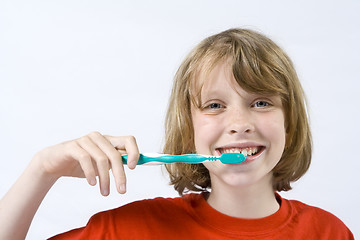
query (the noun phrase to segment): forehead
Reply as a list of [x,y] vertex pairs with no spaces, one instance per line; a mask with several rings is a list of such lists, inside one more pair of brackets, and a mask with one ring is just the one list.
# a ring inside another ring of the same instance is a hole
[[224,89],[228,89],[231,88],[239,94],[241,95],[245,93],[245,92],[240,85],[236,80],[232,72],[232,68],[230,63],[226,61],[220,61],[211,68],[204,68],[198,73],[193,82],[191,91],[193,99],[199,103],[201,99],[204,94],[210,94],[215,93],[224,92]]
[[286,77],[275,70],[271,69],[267,66],[260,67],[261,64],[255,68],[250,63],[246,63],[246,61],[240,61],[231,57],[227,57],[223,58],[214,58],[216,59],[206,58],[199,62],[197,67],[194,71],[192,77],[190,77],[190,95],[195,98],[199,97],[204,87],[208,88],[220,83],[221,82],[225,83],[225,80],[231,83],[232,87],[238,88],[239,87],[249,93],[267,95],[287,95],[288,91],[287,86],[289,85]]
[[195,96],[199,94],[204,91],[207,91],[211,89],[215,89],[224,85],[225,84],[235,83],[236,81],[232,73],[230,64],[225,61],[221,61],[211,64],[209,63],[205,64],[198,69],[196,76],[192,80],[191,86],[193,95]]

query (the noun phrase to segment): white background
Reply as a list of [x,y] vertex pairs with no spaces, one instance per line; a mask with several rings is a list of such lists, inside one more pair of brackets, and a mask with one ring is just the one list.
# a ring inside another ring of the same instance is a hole
[[[161,150],[163,133],[163,121],[173,75],[184,57],[199,41],[210,35],[232,27],[247,27],[265,33],[287,51],[294,62],[308,97],[314,141],[314,154],[312,166],[308,173],[294,185],[294,189],[282,196],[318,206],[335,214],[351,229],[356,237],[360,237],[360,183],[359,178],[360,162],[357,154],[359,139],[360,50],[360,2],[355,0],[323,1],[254,1],[212,1],[208,0],[156,1],[65,0],[41,1],[0,0],[0,198],[4,194],[21,173],[36,152],[47,146],[78,137],[95,130],[112,135],[136,135],[141,152],[157,152]],[[128,193],[123,196],[116,193],[113,188],[110,196],[105,198],[100,195],[97,187],[89,187],[84,179],[60,179],[45,199],[33,222],[27,239],[42,239],[64,231],[85,225],[90,216],[99,211],[116,207],[135,200],[160,196],[178,196],[168,184],[165,172],[159,167],[139,167],[134,171],[128,171]]]

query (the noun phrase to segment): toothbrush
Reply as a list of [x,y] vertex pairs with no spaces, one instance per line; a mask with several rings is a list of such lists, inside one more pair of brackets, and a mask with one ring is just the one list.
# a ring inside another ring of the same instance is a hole
[[[242,163],[246,158],[243,154],[239,153],[224,153],[220,156],[215,156],[195,154],[176,155],[172,155],[156,153],[145,153],[140,155],[137,165],[158,165],[168,163],[182,162],[183,163],[200,163],[219,160],[225,164],[235,164]],[[123,164],[127,164],[128,155],[123,155]]]

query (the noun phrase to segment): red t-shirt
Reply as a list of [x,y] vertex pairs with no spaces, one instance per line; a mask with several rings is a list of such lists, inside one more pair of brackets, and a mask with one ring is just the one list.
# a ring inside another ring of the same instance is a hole
[[182,197],[174,198],[158,198],[134,202],[113,210],[98,213],[91,218],[86,227],[74,230],[55,236],[51,240],[76,239],[150,239],[197,239],[201,240],[208,239],[242,239],[246,240],[255,239],[289,239],[293,240],[326,239],[354,239],[352,234],[342,221],[330,213],[318,208],[306,205],[298,201],[284,199],[277,195],[280,205],[280,209],[272,215],[261,219],[243,219],[227,216],[213,209],[206,201],[203,194],[189,194]]

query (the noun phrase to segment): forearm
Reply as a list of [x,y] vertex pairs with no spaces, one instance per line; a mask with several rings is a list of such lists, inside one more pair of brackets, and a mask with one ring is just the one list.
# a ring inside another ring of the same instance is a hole
[[24,239],[27,233],[33,218],[37,210],[43,199],[56,180],[62,176],[80,177],[82,178],[86,177],[90,185],[95,185],[97,175],[99,178],[100,188],[103,195],[105,196],[109,194],[109,170],[112,169],[119,193],[125,193],[125,187],[126,179],[120,151],[132,158],[130,162],[133,167],[137,164],[139,153],[135,138],[131,136],[123,137],[104,136],[97,132],[93,132],[83,137],[45,148],[36,155],[24,172],[0,202],[0,239]]
[[24,172],[7,193],[0,201],[0,239],[25,239],[32,220],[38,208],[46,194],[56,181],[58,178],[43,174],[35,158],[29,165]]

